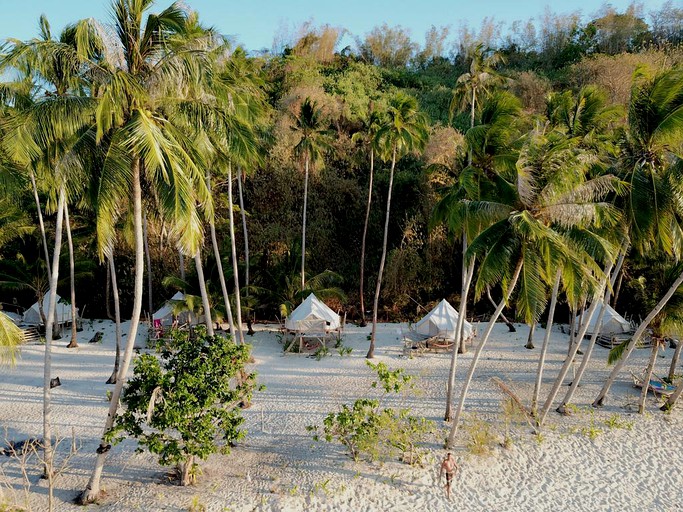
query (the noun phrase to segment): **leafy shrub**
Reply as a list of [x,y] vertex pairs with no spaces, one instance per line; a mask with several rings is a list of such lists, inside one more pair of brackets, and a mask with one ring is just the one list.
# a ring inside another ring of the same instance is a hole
[[121,398],[126,410],[117,418],[114,428],[108,434],[109,439],[121,440],[124,432],[138,439],[139,449],[145,448],[158,456],[161,465],[177,465],[182,486],[195,480],[197,469],[194,458],[204,459],[217,451],[228,452],[230,444],[243,438],[241,407],[249,402],[255,385],[255,374],[246,374],[243,369],[250,356],[250,346],[237,345],[228,337],[218,335],[211,337],[201,327],[196,329],[193,336],[184,331],[174,331],[169,342],[162,348],[158,358],[148,353],[137,358],[134,367],[134,376],[128,383]]
[[[318,426],[310,426],[306,429],[313,432],[315,441],[322,439],[328,442],[338,442],[346,447],[351,458],[357,462],[363,455],[371,461],[399,455],[410,464],[421,462],[421,454],[417,447],[434,429],[434,423],[424,418],[411,415],[409,409],[382,408],[379,399],[359,398],[351,406],[343,404],[339,412],[328,414],[323,421],[322,436]],[[385,394],[401,392],[405,386],[412,383],[413,376],[405,375],[403,369],[390,371],[384,363],[372,364],[369,360],[367,364],[378,373],[378,380],[372,383],[372,388],[381,387]]]

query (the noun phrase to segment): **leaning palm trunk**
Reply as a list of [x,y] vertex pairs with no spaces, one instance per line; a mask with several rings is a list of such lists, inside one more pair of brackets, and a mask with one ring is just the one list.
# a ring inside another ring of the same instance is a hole
[[611,289],[607,286],[602,302],[602,306],[596,322],[596,328],[592,334],[585,352],[583,356],[581,364],[563,400],[562,404],[558,407],[557,411],[562,414],[567,414],[567,406],[570,402],[584,374],[596,343],[598,337],[602,327],[604,317],[611,294]]
[[556,397],[573,361],[576,356],[594,313],[600,303],[600,299],[607,284],[609,273],[613,265],[610,264],[604,278],[602,280],[599,291],[594,294],[592,302],[580,325],[579,331],[576,336],[576,341],[571,345],[569,353],[566,358],[559,374],[554,383],[550,393],[545,402],[542,410],[537,419],[537,425],[541,427],[552,404]]
[[302,224],[302,236],[301,259],[301,291],[305,291],[305,265],[306,243],[306,232],[308,188],[309,174],[309,156],[307,151],[305,158],[305,169],[304,192],[303,217]]
[[394,145],[392,153],[392,162],[390,172],[390,176],[386,208],[386,214],[383,238],[383,246],[376,286],[373,307],[373,323],[369,349],[366,358],[373,358],[374,356],[376,333],[378,317],[378,309],[382,278],[386,259],[388,233],[390,214],[390,210],[393,182],[397,151],[396,145]]
[[673,394],[671,395],[665,403],[660,409],[663,411],[670,411],[675,405],[678,399],[683,391],[683,380],[677,387]]
[[51,281],[51,264],[47,241],[46,231],[42,214],[38,192],[34,173],[30,171],[29,175],[31,180],[34,198],[36,205],[43,246],[46,265],[48,281]]
[[504,295],[493,314],[482,339],[474,354],[467,376],[463,384],[459,402],[447,441],[447,447],[451,448],[453,446],[462,413],[464,409],[464,404],[478,361],[499,316],[505,305],[509,299],[515,287],[522,269],[523,263],[523,259],[519,259],[507,292]]
[[654,371],[659,345],[659,338],[653,338],[651,354],[643,380],[643,384],[638,405],[638,413],[643,415],[644,411],[645,403],[649,387],[650,380]]
[[[248,231],[246,217],[246,213],[244,205],[242,179],[243,174],[241,168],[238,167],[238,180],[237,178],[238,188],[239,204],[240,208],[244,243],[245,269],[245,296],[248,300],[250,292],[249,290],[250,282],[250,261],[249,246]],[[247,314],[248,335],[253,335],[254,333],[251,321],[251,315]]]
[[113,391],[100,445],[97,449],[96,463],[86,488],[78,499],[78,503],[85,504],[94,502],[100,496],[100,483],[106,455],[112,446],[106,441],[105,436],[112,428],[115,420],[121,393],[127,379],[127,375],[136,340],[142,306],[144,277],[144,257],[142,219],[142,199],[140,175],[140,160],[135,158],[132,165],[132,171],[134,218],[135,252],[134,301],[130,327],[122,362],[115,387]]
[[[209,223],[212,246],[217,267],[219,279],[223,296],[229,328],[229,331],[232,338],[235,339],[235,330],[231,306],[225,278],[223,271],[222,262],[217,241],[214,218],[211,218]],[[210,175],[207,169],[205,176],[208,191],[211,191]]]
[[462,267],[461,271],[463,276],[461,277],[462,283],[461,295],[462,295],[460,307],[459,316],[462,317],[462,322],[459,322],[460,341],[455,345],[458,352],[462,354],[467,353],[467,341],[464,335],[465,322],[467,313],[467,296],[474,270],[474,259],[469,266],[466,264],[465,255],[467,248],[467,234],[463,232],[463,254]]
[[370,151],[370,171],[368,189],[368,197],[366,205],[366,210],[361,247],[360,272],[360,284],[359,288],[360,296],[361,321],[360,326],[364,328],[367,324],[365,320],[364,282],[365,255],[367,234],[371,209],[371,205],[374,176],[374,150],[371,146]]
[[677,279],[655,307],[641,323],[629,343],[625,352],[621,358],[616,364],[599,394],[593,403],[593,407],[599,407],[603,405],[605,398],[618,374],[622,369],[630,355],[649,325],[665,306],[673,295],[683,282],[683,272]]
[[244,335],[242,327],[241,300],[240,295],[239,276],[235,238],[235,228],[233,206],[232,181],[232,170],[231,163],[228,163],[228,188],[229,210],[229,222],[231,246],[231,252],[233,269],[233,273],[235,289],[235,293],[237,320],[237,330],[240,344],[245,344]]
[[69,215],[68,210],[68,206],[65,201],[64,210],[64,218],[66,229],[69,253],[70,278],[71,292],[71,338],[70,342],[67,346],[67,348],[74,348],[78,347],[77,338],[77,311],[76,304],[75,281],[75,267],[73,245]]
[[113,371],[106,383],[109,384],[116,384],[118,378],[120,358],[121,336],[121,326],[120,305],[116,274],[113,251],[112,247],[108,260],[112,286],[112,290],[114,302],[115,318],[116,344],[116,349],[114,366]]
[[551,301],[549,308],[549,312],[546,324],[546,329],[543,344],[541,349],[535,385],[532,400],[532,404],[531,409],[534,416],[536,415],[538,401],[539,397],[547,351],[551,335],[557,301],[559,293],[559,288],[561,280],[561,269],[558,269],[555,280],[552,292]]
[[[451,421],[452,409],[453,392],[455,385],[458,354],[462,345],[462,341],[465,321],[466,304],[475,262],[474,259],[470,263],[469,268],[466,268],[463,274],[465,279],[462,284],[461,298],[458,321],[456,325],[455,336],[451,358],[447,388],[446,408],[444,416],[444,421]],[[465,234],[463,237],[463,259],[467,248],[467,239]]]
[[[509,332],[516,332],[516,329],[513,323],[501,312],[500,317],[509,329]],[[497,307],[497,304],[494,300],[491,295],[491,292],[489,287],[487,287],[486,291],[487,297],[489,301],[493,306],[494,308]]]
[[149,240],[147,216],[145,214],[143,217],[143,225],[144,247],[146,260],[147,274],[148,296],[148,304],[150,318],[152,316],[154,311],[153,304],[153,279],[151,265],[151,257],[150,253]]
[[199,283],[200,293],[202,301],[205,318],[207,333],[210,336],[214,336],[213,323],[210,310],[210,304],[206,287],[206,284],[204,276],[200,250],[198,250],[194,257],[197,275]]
[[[49,304],[45,326],[45,343],[43,397],[43,423],[44,473],[50,481],[53,476],[53,454],[51,426],[51,356],[53,336],[53,328],[55,316],[58,275],[59,271],[59,260],[61,248],[65,200],[65,192],[63,187],[59,193],[55,238],[55,244],[52,257],[52,268],[49,292]],[[49,507],[52,511],[52,485],[49,485]]]

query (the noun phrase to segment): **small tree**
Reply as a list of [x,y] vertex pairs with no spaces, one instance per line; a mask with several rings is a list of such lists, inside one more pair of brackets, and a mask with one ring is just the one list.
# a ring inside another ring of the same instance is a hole
[[124,432],[138,439],[140,449],[146,448],[152,453],[159,455],[160,465],[176,465],[181,486],[194,482],[195,458],[203,459],[216,452],[228,453],[230,444],[243,438],[246,433],[238,428],[244,422],[239,406],[249,401],[255,384],[255,374],[249,374],[244,378],[244,367],[250,356],[250,345],[236,345],[231,338],[222,336],[208,336],[201,325],[191,337],[189,332],[174,330],[171,342],[160,352],[160,358],[147,354],[140,356],[135,362],[134,375],[125,388],[122,400],[126,412],[118,416],[114,427],[108,436],[110,441]]

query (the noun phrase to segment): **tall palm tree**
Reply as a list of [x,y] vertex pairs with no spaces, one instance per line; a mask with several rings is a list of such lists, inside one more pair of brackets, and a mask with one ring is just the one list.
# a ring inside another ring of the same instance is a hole
[[329,132],[325,124],[325,120],[315,101],[307,97],[302,103],[294,119],[292,130],[300,136],[299,141],[294,149],[295,154],[301,158],[304,166],[304,195],[302,229],[301,258],[301,290],[305,289],[305,265],[306,243],[306,227],[309,172],[309,167],[322,161],[322,152],[329,148]]
[[[64,211],[67,198],[67,186],[73,187],[82,180],[68,180],[70,174],[83,169],[79,164],[84,141],[83,136],[92,120],[94,103],[82,94],[83,74],[83,63],[96,49],[93,45],[82,44],[82,39],[92,34],[91,26],[87,21],[65,28],[58,41],[52,38],[49,24],[44,16],[40,18],[41,36],[28,42],[12,41],[10,50],[1,63],[3,68],[12,67],[29,71],[33,85],[33,101],[26,101],[11,119],[10,129],[5,132],[4,142],[7,153],[15,160],[27,168],[39,169],[48,179],[57,198],[57,211],[55,240],[49,277],[49,305],[45,323],[46,333],[43,392],[43,431],[44,467],[47,478],[52,479],[54,473],[51,422],[51,358],[61,242]],[[48,497],[49,509],[53,506],[52,485]]]
[[363,128],[358,132],[353,135],[352,139],[357,140],[361,140],[369,154],[370,166],[368,188],[368,194],[361,246],[359,289],[361,319],[360,326],[363,327],[366,325],[365,314],[365,308],[364,285],[365,278],[364,274],[365,266],[365,257],[367,234],[371,209],[371,203],[373,190],[374,172],[375,152],[377,148],[377,135],[382,124],[382,113],[372,108],[363,122]]
[[369,348],[366,358],[374,358],[375,341],[378,318],[378,310],[382,279],[386,257],[391,201],[395,168],[397,161],[410,152],[421,151],[424,147],[428,138],[427,121],[425,116],[418,108],[417,101],[412,97],[403,93],[397,93],[389,102],[384,122],[377,133],[378,146],[382,148],[382,157],[385,162],[390,158],[391,162],[385,217],[382,254],[376,284],[373,307],[373,323]]
[[494,200],[502,195],[509,195],[509,185],[498,177],[506,174],[510,168],[510,159],[503,156],[515,153],[510,146],[517,137],[516,120],[520,111],[519,101],[510,95],[499,92],[492,101],[487,101],[481,114],[480,125],[469,130],[465,137],[468,148],[468,159],[471,163],[461,171],[456,182],[436,206],[433,216],[434,222],[445,222],[451,232],[461,236],[463,256],[459,316],[447,387],[446,411],[444,417],[446,421],[450,422],[458,354],[466,351],[463,335],[463,330],[469,293],[474,272],[475,259],[467,262],[465,256],[469,242],[488,226],[486,217],[469,215],[467,206],[471,201]]
[[[637,70],[634,80],[629,107],[627,128],[620,142],[620,157],[618,165],[631,186],[625,206],[630,238],[635,249],[642,254],[651,254],[656,251],[678,258],[683,251],[681,243],[683,233],[680,201],[682,165],[676,150],[683,140],[683,70],[676,68],[653,76],[642,69]],[[593,403],[595,407],[602,406],[611,386],[650,323],[666,305],[683,281],[683,272],[658,303],[642,322]]]
[[512,200],[506,204],[500,201],[477,201],[468,205],[474,215],[489,215],[493,222],[473,241],[468,250],[467,257],[480,260],[480,268],[474,290],[479,296],[489,286],[500,283],[504,291],[503,299],[494,313],[472,360],[468,374],[464,383],[448,440],[449,446],[454,442],[469,386],[481,354],[498,317],[515,286],[519,283],[517,306],[527,323],[534,323],[545,308],[547,284],[553,280],[549,269],[557,268],[564,259],[570,258],[598,273],[599,271],[590,254],[573,243],[568,231],[575,228],[616,222],[617,211],[609,204],[600,201],[602,197],[616,188],[617,180],[608,176],[587,180],[579,168],[569,173],[563,171],[559,156],[556,163],[547,156],[556,152],[568,156],[561,140],[549,139],[538,133],[532,133],[520,153],[512,180],[515,192]]
[[469,71],[459,76],[457,80],[450,106],[451,116],[456,111],[469,107],[470,113],[470,128],[475,126],[475,114],[477,106],[494,87],[503,83],[504,77],[495,70],[504,60],[501,54],[485,49],[483,43],[476,43],[466,49],[466,58],[470,60]]
[[[197,33],[190,15],[176,3],[157,14],[144,15],[152,4],[152,0],[114,0],[112,5],[116,38],[103,54],[107,61],[99,63],[96,87],[99,93],[97,112],[97,139],[107,153],[102,167],[97,206],[97,226],[100,256],[113,238],[114,221],[119,214],[118,204],[132,203],[135,240],[135,269],[133,310],[126,346],[104,429],[107,433],[113,425],[122,389],[125,383],[138,330],[143,293],[144,254],[142,225],[143,213],[142,186],[154,193],[160,217],[169,221],[173,238],[187,255],[198,255],[202,237],[199,204],[210,219],[213,213],[211,200],[201,171],[197,164],[201,157],[193,150],[192,143],[174,123],[180,103],[186,104],[190,93],[203,85],[202,63],[216,44],[216,35],[212,33]],[[95,466],[87,487],[78,499],[83,503],[91,503],[99,496],[101,475],[109,445],[104,437],[97,451]]]

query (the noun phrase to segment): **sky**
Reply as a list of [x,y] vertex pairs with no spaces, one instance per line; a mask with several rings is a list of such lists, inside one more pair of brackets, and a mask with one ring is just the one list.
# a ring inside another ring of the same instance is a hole
[[[222,34],[231,36],[248,50],[253,51],[272,48],[275,33],[292,31],[304,22],[311,21],[316,25],[326,24],[347,29],[352,35],[342,42],[343,46],[353,43],[352,36],[363,36],[374,27],[386,23],[391,26],[400,25],[409,30],[413,40],[422,43],[426,31],[432,26],[451,26],[453,33],[462,22],[477,30],[484,18],[491,17],[508,25],[515,20],[524,20],[541,15],[548,6],[555,13],[581,12],[586,19],[591,19],[606,2],[599,0],[548,1],[544,0],[323,0],[183,0],[193,9],[199,12],[203,24],[215,27]],[[0,0],[0,41],[10,37],[23,40],[30,39],[38,33],[38,17],[44,13],[50,22],[54,33],[58,33],[66,24],[82,18],[93,17],[106,22],[110,20],[110,0]],[[646,0],[641,3],[646,14],[661,7],[665,0]],[[622,12],[631,0],[612,0],[610,4]],[[171,0],[157,0],[152,10],[158,12],[170,4]]]

